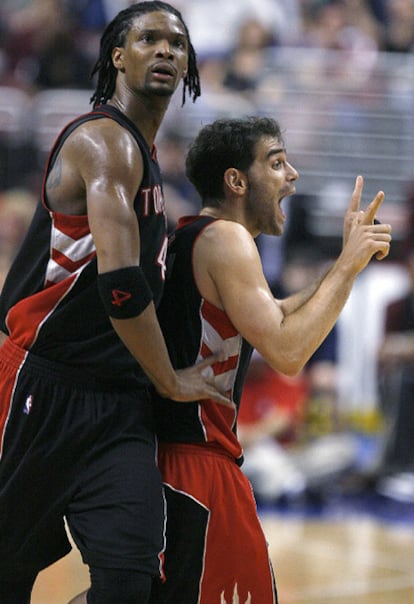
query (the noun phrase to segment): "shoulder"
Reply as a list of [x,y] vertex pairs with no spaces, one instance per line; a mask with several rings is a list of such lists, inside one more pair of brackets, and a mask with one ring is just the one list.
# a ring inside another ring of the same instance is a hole
[[[241,240],[254,242],[253,238],[245,227],[240,223],[232,220],[218,219],[206,226],[201,235],[206,239],[228,240],[234,238]],[[227,242],[231,244],[231,241]]]
[[117,173],[120,169],[125,170],[131,169],[132,171],[142,169],[143,157],[140,147],[129,130],[122,126],[114,120],[109,118],[102,118],[85,122],[81,124],[69,135],[62,148],[63,157],[69,160],[73,166],[77,166],[81,173],[85,174],[92,170],[96,174],[98,169],[107,170],[111,173]]
[[261,262],[257,247],[253,238],[246,228],[240,223],[229,220],[216,220],[207,227],[197,239],[193,248],[193,265],[196,281],[200,291],[204,297],[217,306],[223,308],[218,292],[219,284],[223,285],[223,280],[228,283],[236,281],[246,275],[246,271],[252,270],[256,274],[260,272]]
[[113,119],[104,117],[99,119],[87,121],[79,125],[70,135],[67,140],[67,145],[71,146],[94,148],[98,151],[102,145],[104,148],[122,150],[126,142],[128,144],[132,143],[138,150],[138,146],[131,132]]
[[257,247],[253,238],[249,232],[242,224],[232,220],[218,219],[206,227],[203,231],[198,241],[200,248],[208,247],[211,255],[217,256],[222,259],[225,257],[244,255],[257,252]]

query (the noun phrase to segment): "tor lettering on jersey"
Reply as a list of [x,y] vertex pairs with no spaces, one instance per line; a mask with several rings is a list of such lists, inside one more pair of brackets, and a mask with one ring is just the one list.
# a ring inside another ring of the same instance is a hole
[[154,215],[165,214],[165,202],[161,186],[159,184],[152,187],[143,188],[141,192],[142,204],[142,215],[145,216]]
[[248,595],[246,600],[244,601],[240,599],[238,592],[238,589],[237,582],[234,587],[233,595],[232,596],[232,600],[227,601],[225,598],[225,594],[224,590],[221,594],[220,604],[252,604],[252,600],[250,592],[248,592]]

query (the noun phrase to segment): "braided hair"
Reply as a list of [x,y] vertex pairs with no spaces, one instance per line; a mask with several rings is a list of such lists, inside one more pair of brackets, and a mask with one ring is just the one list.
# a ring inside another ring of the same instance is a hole
[[201,93],[200,81],[195,50],[191,42],[189,32],[180,12],[168,3],[156,0],[136,3],[121,11],[106,27],[101,37],[99,57],[91,73],[91,77],[98,73],[97,85],[91,100],[94,108],[100,104],[104,104],[114,94],[117,71],[112,62],[112,51],[114,47],[124,45],[126,36],[132,25],[133,20],[138,16],[155,11],[163,11],[173,14],[181,21],[187,37],[188,45],[188,70],[183,82],[183,88],[182,105],[185,103],[187,89],[194,102]]

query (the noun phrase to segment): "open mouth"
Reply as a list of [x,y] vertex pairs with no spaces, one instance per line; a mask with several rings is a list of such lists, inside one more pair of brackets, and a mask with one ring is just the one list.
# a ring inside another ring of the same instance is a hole
[[277,204],[282,217],[285,221],[286,215],[283,209],[282,204],[283,200],[288,197],[296,193],[296,189],[293,185],[287,192],[280,196],[278,200],[277,199]]
[[285,197],[283,197],[278,200],[278,206],[280,214],[283,220],[287,219],[286,218],[286,215],[282,207],[282,202],[284,198]]

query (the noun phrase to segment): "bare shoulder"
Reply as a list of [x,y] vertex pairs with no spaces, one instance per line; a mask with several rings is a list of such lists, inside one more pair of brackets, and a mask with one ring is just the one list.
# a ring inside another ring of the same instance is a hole
[[113,120],[109,118],[104,118],[97,120],[92,120],[78,126],[71,134],[65,143],[64,152],[70,155],[82,165],[86,155],[88,159],[88,164],[98,162],[108,162],[112,165],[113,160],[116,159],[115,165],[119,163],[125,164],[131,162],[135,156],[137,158],[141,157],[139,148],[133,137],[129,131]]
[[226,310],[229,317],[233,317],[234,307],[238,305],[243,291],[256,291],[261,288],[265,290],[267,286],[263,275],[260,257],[254,239],[246,228],[240,223],[229,220],[217,220],[206,228],[198,239],[194,249],[193,264],[195,281],[202,296],[217,307]]
[[111,195],[116,191],[124,191],[132,199],[141,181],[143,170],[143,162],[140,150],[132,136],[127,130],[108,117],[80,124],[68,137],[65,141],[48,176],[46,187],[47,196],[49,207],[55,211],[71,214],[84,214],[87,210],[87,200],[91,199],[92,190],[108,191]]
[[210,257],[216,257],[222,261],[226,258],[242,255],[246,255],[250,252],[255,254],[257,250],[253,237],[243,225],[233,220],[229,220],[219,219],[209,225],[203,232],[199,239],[200,249],[202,253],[208,248]]
[[212,240],[223,241],[224,243],[231,244],[234,237],[238,241],[249,241],[253,242],[253,239],[247,229],[240,223],[232,220],[218,219],[213,222],[205,228],[202,234],[202,238],[206,240]]

